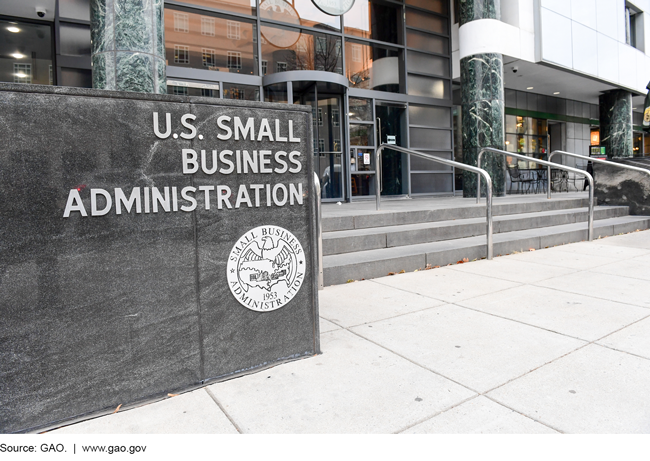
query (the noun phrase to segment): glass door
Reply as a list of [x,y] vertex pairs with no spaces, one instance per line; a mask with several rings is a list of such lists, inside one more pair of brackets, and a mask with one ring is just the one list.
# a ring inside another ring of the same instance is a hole
[[[406,125],[406,106],[389,103],[376,102],[375,111],[379,130],[378,137],[378,143],[394,144],[403,147],[408,147],[405,129]],[[382,195],[404,195],[408,194],[408,155],[390,149],[386,149],[382,152],[381,165],[381,173]]]
[[350,144],[348,164],[350,171],[350,199],[369,197],[374,196],[376,187],[375,173],[376,169],[375,142],[375,128],[372,99],[348,97],[349,114],[349,134]]
[[315,148],[315,167],[321,181],[322,199],[343,200],[343,165],[342,160],[343,154],[341,97],[337,95],[329,95],[317,93],[316,110],[316,125],[314,130]]
[[322,201],[338,201],[343,200],[343,170],[342,111],[341,96],[318,92],[317,84],[304,85],[294,82],[293,90],[294,98],[294,104],[310,105],[312,109],[313,133],[314,168],[320,180]]

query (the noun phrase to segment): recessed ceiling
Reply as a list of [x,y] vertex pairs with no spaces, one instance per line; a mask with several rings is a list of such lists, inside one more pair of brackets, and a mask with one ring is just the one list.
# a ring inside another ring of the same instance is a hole
[[[601,92],[619,88],[618,87],[560,69],[539,63],[533,63],[504,56],[504,82],[505,88],[523,91],[531,91],[535,93],[575,100],[592,104],[599,104],[598,98]],[[513,67],[517,67],[517,73],[513,72]],[[535,90],[526,90],[532,86]]]

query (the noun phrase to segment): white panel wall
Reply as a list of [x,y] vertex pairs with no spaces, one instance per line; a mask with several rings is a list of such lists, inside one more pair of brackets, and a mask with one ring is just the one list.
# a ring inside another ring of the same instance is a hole
[[[571,69],[577,72],[593,76],[616,85],[643,93],[650,78],[650,56],[645,52],[625,44],[625,0],[539,0],[539,28],[536,39],[540,41],[541,60]],[[645,38],[640,48],[650,51],[650,0],[631,0],[630,2],[644,12]]]

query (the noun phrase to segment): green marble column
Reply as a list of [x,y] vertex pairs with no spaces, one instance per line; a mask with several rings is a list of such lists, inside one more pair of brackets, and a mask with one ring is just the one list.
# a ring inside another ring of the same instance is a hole
[[632,93],[622,90],[613,90],[600,95],[599,99],[600,119],[600,139],[601,145],[605,147],[605,152],[609,158],[614,158],[633,157],[633,127],[632,104]]
[[[464,57],[460,61],[461,79],[462,128],[463,154],[463,162],[476,167],[478,152],[484,147],[492,147],[504,150],[504,102],[503,63],[501,53],[485,53]],[[460,9],[461,27],[468,22],[481,19],[500,19],[500,0],[460,0]],[[506,160],[504,156],[491,154],[483,154],[481,167],[488,171],[492,179],[494,196],[505,195]],[[464,171],[463,176],[463,197],[476,197],[476,174]]]
[[150,93],[166,94],[166,71],[164,37],[164,0],[91,0],[91,37],[92,47],[91,52],[93,88]]

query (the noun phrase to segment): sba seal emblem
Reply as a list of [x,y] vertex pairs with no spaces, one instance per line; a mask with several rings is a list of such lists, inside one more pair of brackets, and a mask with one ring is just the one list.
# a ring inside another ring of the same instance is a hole
[[235,244],[229,256],[227,264],[227,278],[229,287],[233,295],[243,306],[258,312],[269,312],[280,308],[287,304],[298,292],[304,279],[306,263],[304,251],[298,239],[290,232],[280,227],[269,225],[254,228],[243,235]]

